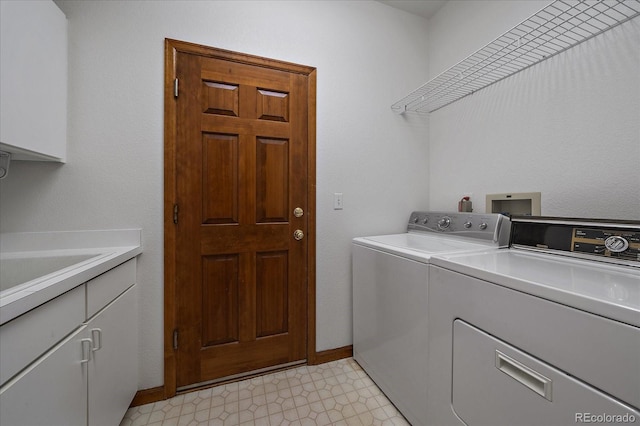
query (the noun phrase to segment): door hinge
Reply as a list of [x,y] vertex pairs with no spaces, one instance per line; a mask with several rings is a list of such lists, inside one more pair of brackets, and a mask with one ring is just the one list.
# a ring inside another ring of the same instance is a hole
[[174,329],[173,334],[173,349],[176,350],[178,349],[178,329]]
[[178,78],[175,78],[174,81],[174,97],[177,98],[179,94],[179,82]]
[[174,204],[173,211],[173,223],[176,224],[178,223],[178,213],[179,211],[178,204]]

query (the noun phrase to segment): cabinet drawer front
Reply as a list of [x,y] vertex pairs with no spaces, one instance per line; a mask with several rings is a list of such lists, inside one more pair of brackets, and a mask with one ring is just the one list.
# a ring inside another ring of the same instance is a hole
[[590,386],[496,338],[460,320],[456,320],[454,324],[453,385],[453,409],[466,424],[514,425],[573,424],[593,413],[632,418],[640,418],[640,412]]
[[134,258],[87,282],[87,313],[86,318],[89,319],[134,284],[136,280],[136,259]]
[[60,341],[80,325],[85,320],[85,286],[81,285],[70,291],[38,307],[5,324],[0,327],[0,360],[2,360],[2,367],[0,371],[0,383],[4,383]]

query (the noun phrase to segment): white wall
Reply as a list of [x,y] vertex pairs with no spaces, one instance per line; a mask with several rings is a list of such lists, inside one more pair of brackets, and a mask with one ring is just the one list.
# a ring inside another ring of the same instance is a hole
[[[240,1],[83,1],[60,2],[69,20],[69,136],[67,165],[13,161],[9,176],[0,183],[0,231],[9,232],[142,227],[145,252],[139,258],[140,389],[160,386],[163,382],[163,234],[162,230],[163,122],[163,58],[165,37],[198,43],[313,66],[318,68],[317,133],[317,349],[322,350],[351,345],[351,275],[350,238],[360,235],[403,231],[410,210],[428,208],[426,121],[420,118],[394,115],[389,106],[416,86],[427,75],[427,21],[373,1]],[[333,211],[333,192],[344,192],[344,211]]]
[[[635,19],[559,55],[430,114],[429,121],[430,208],[435,209],[454,209],[461,197],[471,193],[475,211],[485,212],[485,194],[492,193],[541,191],[543,215],[640,219],[640,48],[640,19]],[[547,2],[525,2],[449,1],[429,22],[429,68],[432,76],[440,73],[543,7]]]

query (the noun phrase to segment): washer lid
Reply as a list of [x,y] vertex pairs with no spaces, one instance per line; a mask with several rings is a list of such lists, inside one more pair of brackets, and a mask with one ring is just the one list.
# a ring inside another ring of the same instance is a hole
[[640,272],[637,268],[603,263],[550,254],[537,253],[514,249],[509,249],[458,255],[454,254],[432,257],[431,263],[438,266],[569,306],[629,324],[640,327]]
[[410,233],[405,233],[401,234],[396,234],[355,238],[353,241],[356,244],[373,248],[383,251],[427,263],[432,255],[446,253],[458,253],[485,250],[496,246],[492,243],[453,237],[449,236],[429,235]]

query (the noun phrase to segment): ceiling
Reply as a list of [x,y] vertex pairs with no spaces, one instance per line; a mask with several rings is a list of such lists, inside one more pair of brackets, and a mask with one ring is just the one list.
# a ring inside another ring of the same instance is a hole
[[418,15],[426,19],[431,18],[444,4],[448,0],[377,0],[380,2],[389,6],[406,11],[412,14]]

